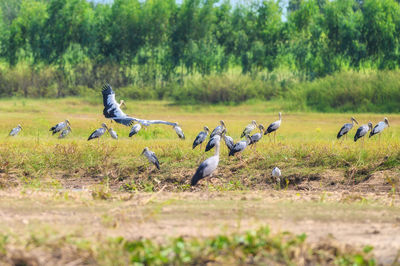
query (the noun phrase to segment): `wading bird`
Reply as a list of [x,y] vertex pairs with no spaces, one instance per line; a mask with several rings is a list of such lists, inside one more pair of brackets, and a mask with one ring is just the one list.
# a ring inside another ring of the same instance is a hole
[[210,135],[210,139],[211,138],[218,134],[219,135],[221,135],[224,128],[226,128],[225,124],[223,120],[220,120],[220,125],[215,128]]
[[272,176],[276,181],[279,185],[280,183],[281,171],[278,167],[274,167],[272,171]]
[[100,138],[107,130],[108,129],[105,123],[102,123],[102,127],[96,130],[89,136],[88,141],[96,138]]
[[116,133],[117,132],[112,129],[114,128],[108,128],[108,131],[110,135],[113,139],[118,139],[118,134]]
[[150,163],[154,164],[157,168],[158,169],[160,169],[160,167],[158,159],[155,154],[155,153],[149,150],[148,147],[145,147],[142,153],[142,155],[143,155],[148,159]]
[[183,131],[177,123],[175,123],[177,124],[173,126],[174,129],[179,138],[183,140],[185,139],[185,135],[184,135]]
[[213,173],[217,168],[218,166],[219,160],[220,142],[217,142],[215,146],[215,152],[214,156],[211,157],[202,162],[196,171],[194,175],[191,180],[191,186],[194,186],[202,179],[209,176],[211,177]]
[[70,126],[68,125],[65,129],[64,128],[58,137],[58,139],[60,139],[65,138],[71,131],[72,133],[72,130]]
[[133,125],[130,131],[129,136],[130,137],[131,137],[136,134],[141,130],[141,126],[138,122],[137,124]]
[[241,138],[245,136],[245,135],[249,135],[251,132],[252,131],[257,127],[257,124],[255,120],[252,120],[251,124],[247,125],[245,129],[243,131],[241,135]]
[[246,140],[243,140],[236,143],[230,151],[229,154],[229,156],[233,156],[237,153],[240,153],[244,151],[246,147],[250,144],[251,140],[249,136],[250,135],[246,135]]
[[64,121],[59,123],[51,128],[49,131],[53,131],[52,132],[53,135],[59,132],[63,129],[68,125],[71,125],[69,121],[70,120],[66,120]]
[[193,143],[192,148],[193,150],[196,146],[200,145],[200,149],[202,148],[202,144],[205,140],[209,132],[209,128],[206,126],[204,126],[204,131],[202,131],[198,134]]
[[353,127],[355,122],[357,125],[358,123],[354,117],[351,117],[351,123],[347,123],[343,125],[343,126],[340,130],[337,135],[337,139],[338,139],[343,136],[345,136],[347,139],[347,134]]
[[223,137],[225,143],[229,151],[234,147],[234,143],[233,138],[227,135],[226,136],[226,132],[224,132]]
[[265,135],[269,134],[273,132],[274,132],[274,142],[276,137],[276,132],[279,128],[281,124],[281,112],[279,112],[279,120],[276,121],[270,124],[264,134]]
[[261,139],[263,135],[265,129],[263,125],[260,124],[258,127],[260,131],[260,132],[254,134],[250,137],[251,141],[249,145],[253,145],[254,144],[253,148],[254,147],[255,148],[257,144]]
[[205,152],[207,152],[213,148],[214,148],[216,144],[220,142],[221,138],[221,135],[225,133],[226,132],[225,127],[220,133],[213,136],[208,142],[205,149]]
[[10,131],[9,136],[15,136],[21,131],[22,127],[19,123],[17,126],[17,127],[14,128]]
[[380,140],[380,136],[379,132],[380,133],[387,127],[389,127],[389,122],[387,118],[385,117],[384,116],[384,121],[377,122],[379,123],[372,129],[370,133],[369,138],[373,136],[374,135],[379,134],[379,138]]
[[364,144],[364,139],[363,137],[367,134],[369,130],[372,130],[372,126],[373,126],[371,122],[367,123],[369,124],[365,124],[358,128],[356,133],[354,137],[354,139],[355,143],[358,139],[363,138],[363,142]]

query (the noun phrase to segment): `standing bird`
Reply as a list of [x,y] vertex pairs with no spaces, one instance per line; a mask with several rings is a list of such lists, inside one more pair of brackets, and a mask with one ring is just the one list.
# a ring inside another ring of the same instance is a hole
[[130,131],[129,136],[130,137],[131,137],[136,134],[141,130],[141,126],[138,122],[137,124],[133,125]]
[[220,134],[218,135],[222,134],[223,129],[226,128],[225,124],[223,120],[220,120],[220,125],[215,128],[210,135],[210,138],[214,137],[215,135]]
[[245,136],[245,135],[249,135],[251,132],[252,131],[257,127],[257,124],[255,120],[252,120],[251,124],[247,125],[245,129],[243,131],[241,135],[241,138]]
[[276,121],[270,124],[264,134],[265,135],[269,134],[270,133],[274,132],[274,140],[275,142],[276,132],[279,128],[281,124],[281,112],[279,112],[279,120]]
[[148,147],[145,147],[142,153],[142,155],[143,155],[148,159],[150,163],[154,164],[157,168],[158,169],[160,169],[160,167],[158,159],[155,154],[155,153],[149,150]]
[[182,130],[176,122],[176,125],[173,126],[174,129],[180,139],[184,140],[185,138],[185,136]]
[[49,131],[53,131],[52,132],[53,135],[59,132],[63,129],[68,125],[71,125],[69,121],[70,120],[66,120],[64,121],[59,123],[51,128]]
[[221,135],[225,133],[226,132],[225,128],[224,128],[221,133],[214,135],[208,142],[206,146],[205,152],[207,152],[216,146],[216,144],[220,142],[221,138]]
[[246,140],[243,140],[236,143],[230,151],[229,154],[229,156],[232,156],[236,154],[236,153],[240,153],[245,150],[246,147],[251,143],[251,139],[250,139],[249,135],[246,135]]
[[227,133],[225,131],[223,135],[224,141],[229,151],[234,147],[234,143],[233,138],[225,134]]
[[[377,122],[379,123],[372,129],[370,133],[369,138],[373,136],[374,135],[381,133],[386,127],[389,127],[389,122],[387,118],[385,117],[384,116],[384,121]],[[380,139],[380,134],[379,137]]]
[[[371,122],[367,123],[369,124],[365,124],[358,128],[356,133],[354,137],[354,139],[355,143],[358,139],[363,137],[367,134],[369,130],[372,130],[372,126],[373,126]],[[363,141],[364,143],[364,138]]]
[[200,149],[202,148],[202,144],[205,140],[209,132],[209,128],[206,126],[204,126],[204,131],[202,131],[198,134],[193,143],[192,148],[193,150],[196,146],[201,145]]
[[255,144],[253,147],[255,148],[256,146],[256,143],[260,141],[263,135],[265,129],[261,123],[258,127],[260,131],[260,132],[254,134],[250,137],[251,141],[249,145],[251,145]]
[[107,130],[108,129],[105,123],[102,123],[102,127],[96,130],[89,136],[88,141],[96,138],[100,138]]
[[340,130],[337,135],[337,139],[338,139],[343,136],[344,136],[344,134],[347,139],[347,134],[353,127],[355,122],[357,125],[358,123],[354,117],[351,117],[351,123],[347,123],[343,125],[343,126]]
[[211,157],[202,162],[196,171],[194,175],[191,180],[191,186],[195,186],[198,182],[200,180],[208,176],[211,176],[213,172],[217,169],[219,161],[220,142],[217,142],[215,146],[216,147],[214,156]]
[[108,131],[110,135],[113,139],[118,139],[118,134],[116,133],[117,132],[112,129],[114,128],[108,128]]
[[66,129],[62,130],[62,131],[58,137],[58,139],[60,139],[65,138],[71,131],[72,133],[72,130],[70,126],[68,125]]
[[280,183],[281,170],[277,167],[274,167],[272,171],[272,177],[275,178],[276,181],[279,185]]
[[19,123],[17,126],[17,127],[14,128],[10,131],[9,136],[15,136],[21,131],[22,127]]

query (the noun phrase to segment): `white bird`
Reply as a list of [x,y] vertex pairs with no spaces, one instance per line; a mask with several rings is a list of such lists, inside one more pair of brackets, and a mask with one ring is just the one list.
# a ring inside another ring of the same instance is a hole
[[250,135],[246,135],[246,140],[243,140],[236,143],[230,151],[229,154],[229,156],[233,156],[234,154],[239,153],[245,150],[246,147],[250,144],[251,140],[249,136]]
[[118,134],[116,133],[117,132],[112,129],[114,128],[108,128],[108,131],[111,137],[115,139],[118,139]]
[[131,137],[136,134],[141,130],[141,126],[138,122],[137,124],[133,125],[130,131],[129,136],[130,137]]
[[355,143],[358,139],[363,137],[367,134],[369,130],[372,130],[372,126],[373,126],[371,122],[367,123],[369,124],[365,124],[358,128],[356,133],[354,137],[354,139]]
[[92,139],[99,138],[103,135],[104,135],[104,134],[107,130],[108,129],[105,123],[103,123],[101,128],[100,128],[96,130],[89,136],[88,141]]
[[22,127],[19,123],[17,126],[17,127],[14,128],[10,131],[9,136],[15,136],[21,131]]
[[70,126],[68,125],[66,129],[62,130],[62,131],[58,137],[58,139],[60,139],[65,138],[71,131],[72,133],[72,130]]
[[208,176],[211,176],[213,172],[217,169],[219,162],[219,160],[220,142],[217,142],[215,146],[215,152],[214,156],[211,157],[202,162],[196,171],[194,175],[191,180],[191,186],[195,186],[199,181],[200,180]]
[[279,120],[276,121],[270,124],[264,134],[265,135],[269,134],[273,132],[274,132],[274,140],[275,142],[276,132],[279,128],[281,124],[281,112],[279,112]]
[[241,135],[241,138],[245,136],[245,135],[249,135],[251,132],[252,131],[257,127],[257,124],[255,120],[252,120],[251,124],[247,125],[245,129],[243,131]]
[[63,129],[68,125],[71,125],[69,121],[70,120],[66,120],[64,121],[59,123],[51,128],[49,131],[53,131],[52,132],[53,135],[59,132]]
[[276,179],[277,183],[280,183],[281,171],[278,167],[274,167],[272,171],[272,177],[274,177]]
[[160,167],[158,159],[155,154],[155,153],[149,150],[148,147],[145,147],[142,153],[142,155],[143,155],[148,159],[150,163],[154,164],[157,168],[158,169],[160,169]]
[[351,117],[351,123],[348,123],[344,124],[340,130],[337,135],[337,139],[338,139],[343,136],[347,137],[347,133],[353,128],[355,122],[357,125],[358,123],[354,117]]
[[252,147],[255,147],[257,142],[259,142],[261,139],[263,135],[265,129],[263,125],[260,124],[258,127],[260,131],[260,132],[254,134],[250,137],[251,141],[249,145],[251,145],[256,144]]
[[[380,121],[371,131],[369,137],[369,138],[373,136],[374,135],[381,133],[385,128],[389,127],[389,122],[387,118],[385,117],[384,116],[384,121]],[[380,138],[380,135],[379,136]]]
[[223,120],[220,120],[220,125],[215,128],[210,135],[210,139],[211,138],[218,134],[221,135],[224,128],[226,128],[225,124]]
[[179,138],[184,140],[185,139],[185,135],[184,135],[183,131],[177,123],[175,123],[177,124],[173,126],[174,129]]
[[201,131],[196,137],[193,143],[192,148],[193,150],[196,146],[201,145],[200,150],[202,146],[202,144],[205,140],[209,132],[209,128],[206,126],[204,126],[204,131]]

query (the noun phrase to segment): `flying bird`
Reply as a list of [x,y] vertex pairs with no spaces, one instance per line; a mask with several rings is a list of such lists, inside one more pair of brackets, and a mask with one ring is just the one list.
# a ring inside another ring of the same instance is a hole
[[62,131],[58,137],[58,139],[60,139],[65,138],[71,131],[72,133],[72,130],[70,126],[68,124],[67,127],[64,129]]
[[63,129],[68,125],[71,125],[69,121],[70,120],[66,120],[64,121],[59,123],[51,128],[49,131],[53,131],[52,132],[53,135],[59,132]]
[[88,141],[96,138],[100,138],[107,130],[108,129],[105,123],[102,123],[102,127],[96,130],[89,136]]
[[202,179],[209,176],[212,176],[213,172],[217,169],[219,161],[220,142],[217,142],[215,146],[215,152],[214,156],[211,157],[202,162],[196,171],[194,175],[191,180],[191,186],[194,186]]
[[130,131],[129,136],[130,137],[131,137],[136,134],[141,130],[141,126],[138,122],[137,124],[133,125]]
[[175,123],[177,124],[173,126],[174,129],[179,138],[183,140],[185,139],[185,135],[184,135],[183,131],[177,123]]
[[279,112],[279,120],[276,121],[270,124],[267,129],[264,133],[264,135],[270,134],[270,133],[274,132],[274,140],[275,142],[276,132],[279,128],[281,124],[281,112]]
[[193,143],[192,148],[193,150],[196,146],[201,145],[200,150],[202,146],[202,144],[205,140],[209,132],[209,128],[206,126],[204,126],[204,131],[202,131],[198,134]]
[[21,131],[22,127],[19,123],[17,126],[17,127],[14,128],[10,131],[9,136],[15,136]]
[[245,129],[243,131],[241,135],[241,138],[245,136],[245,135],[249,135],[251,132],[252,131],[257,127],[257,124],[255,120],[252,120],[251,124],[247,125]]
[[373,126],[371,122],[367,123],[369,124],[365,124],[358,128],[356,133],[354,137],[354,139],[355,143],[358,139],[362,138],[367,134],[369,130],[372,130],[372,126]]
[[257,142],[259,142],[261,139],[263,135],[265,129],[263,125],[260,124],[258,127],[260,131],[260,132],[254,134],[250,137],[251,141],[249,145],[251,145],[256,144],[252,147],[255,147]]
[[[369,138],[373,136],[374,135],[381,133],[385,128],[389,127],[389,122],[387,118],[385,117],[384,116],[384,121],[377,122],[379,123],[372,129],[370,133]],[[379,136],[380,138],[380,135]]]
[[221,135],[224,128],[226,128],[225,124],[223,120],[220,120],[220,125],[215,128],[210,135],[210,139],[211,138],[218,134]]
[[110,135],[113,139],[118,139],[118,134],[116,133],[117,132],[112,129],[114,128],[108,128],[108,131]]
[[348,123],[344,124],[340,130],[337,135],[337,139],[338,139],[343,136],[347,137],[347,133],[353,128],[354,124],[354,123],[358,124],[357,120],[353,117],[351,117],[351,123]]
[[230,151],[229,154],[229,156],[232,156],[236,154],[236,153],[240,153],[245,150],[246,147],[251,143],[251,139],[250,139],[249,135],[246,135],[246,140],[243,140],[236,143]]
[[157,168],[158,169],[160,169],[160,167],[158,159],[155,154],[155,153],[149,150],[148,147],[145,147],[142,153],[142,155],[143,155],[148,159],[150,163],[154,164]]

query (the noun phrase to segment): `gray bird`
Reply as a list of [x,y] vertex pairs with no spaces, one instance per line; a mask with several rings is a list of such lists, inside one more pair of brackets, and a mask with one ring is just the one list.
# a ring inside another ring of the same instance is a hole
[[14,128],[10,131],[9,136],[14,136],[19,135],[17,134],[21,131],[22,127],[19,123],[17,126],[17,127]]
[[160,167],[158,159],[155,154],[155,153],[149,150],[148,147],[145,147],[142,153],[142,155],[143,155],[148,159],[150,163],[154,164],[157,168],[158,169],[160,169]]
[[102,123],[102,127],[96,130],[89,136],[88,141],[96,138],[100,138],[107,130],[108,129],[105,123]]
[[233,138],[225,134],[227,133],[225,132],[224,131],[223,138],[226,145],[229,150],[229,151],[234,147],[234,143]]
[[141,130],[141,126],[138,122],[137,124],[133,125],[130,131],[129,136],[130,137],[131,137],[136,134]]
[[270,124],[267,129],[264,133],[264,135],[270,134],[270,133],[274,132],[274,142],[276,137],[276,132],[279,128],[281,124],[281,112],[279,112],[279,120],[276,121]]
[[384,121],[380,121],[371,131],[369,137],[369,138],[373,136],[382,132],[385,128],[389,127],[389,122],[387,118],[385,117],[384,116]]
[[209,132],[209,128],[206,126],[204,126],[204,131],[202,131],[198,134],[193,143],[192,148],[193,150],[196,146],[201,145],[200,150],[202,146],[202,144],[205,140]]
[[340,130],[337,135],[337,139],[338,139],[343,136],[347,137],[347,133],[353,128],[354,124],[354,123],[358,124],[357,120],[353,117],[351,117],[351,123],[347,123],[343,125],[343,126]]
[[258,127],[260,131],[260,132],[254,134],[250,137],[251,141],[249,145],[251,145],[256,144],[252,147],[255,147],[257,142],[259,142],[261,139],[263,135],[265,129],[261,123]]
[[274,177],[279,185],[280,183],[281,171],[278,167],[274,167],[272,171],[272,177]]
[[179,138],[184,140],[185,139],[185,135],[184,135],[183,131],[178,124],[174,125],[173,127]]
[[358,139],[362,138],[367,134],[369,130],[372,130],[372,126],[373,126],[371,122],[367,123],[369,124],[365,124],[358,128],[356,133],[354,137],[354,139],[355,143]]
[[252,131],[257,127],[257,124],[255,120],[252,120],[251,124],[247,125],[245,129],[243,131],[241,135],[241,138],[245,136],[245,135],[249,135],[251,132]]
[[71,125],[69,121],[70,120],[66,120],[64,121],[59,123],[51,128],[49,131],[53,131],[52,132],[53,135],[59,132],[63,129],[68,125]]
[[67,128],[63,129],[63,130],[58,137],[58,139],[60,139],[65,138],[71,131],[72,133],[72,130],[70,126],[68,124]]
[[210,139],[211,138],[218,134],[221,135],[224,128],[226,128],[225,124],[223,120],[220,120],[220,125],[215,128],[210,135]]
[[251,142],[251,140],[249,136],[250,135],[246,135],[246,140],[243,140],[236,143],[230,151],[229,154],[229,156],[233,156],[234,154],[239,153],[245,150],[245,149]]
[[211,176],[213,172],[217,169],[219,162],[219,158],[220,142],[218,141],[215,146],[215,152],[214,156],[211,157],[202,162],[196,171],[194,175],[191,180],[191,186],[195,186],[199,181],[200,180],[208,176]]
[[116,133],[117,132],[112,129],[114,128],[108,128],[108,131],[110,135],[113,139],[118,139],[118,134]]
[[227,129],[223,128],[222,132],[219,133],[213,136],[208,142],[205,149],[205,152],[207,152],[213,148],[214,148],[216,144],[220,142],[221,138],[221,135],[225,133]]

